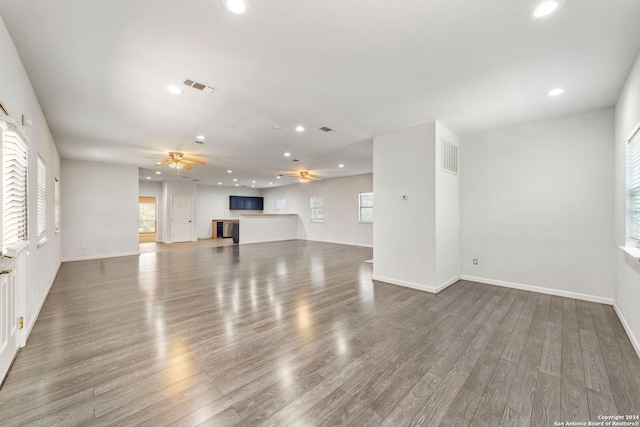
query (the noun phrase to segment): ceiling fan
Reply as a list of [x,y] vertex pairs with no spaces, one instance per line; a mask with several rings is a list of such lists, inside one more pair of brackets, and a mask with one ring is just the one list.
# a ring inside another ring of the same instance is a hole
[[310,172],[306,171],[296,171],[296,172],[288,174],[286,175],[289,177],[294,179],[298,179],[301,183],[308,183],[312,181],[317,181],[322,179],[318,178],[317,178],[310,175]]
[[156,163],[156,166],[161,166],[167,164],[172,168],[178,169],[178,174],[182,168],[189,170],[192,168],[189,164],[204,165],[206,164],[203,162],[192,160],[188,160],[183,158],[184,154],[180,152],[169,152],[169,158],[163,162]]

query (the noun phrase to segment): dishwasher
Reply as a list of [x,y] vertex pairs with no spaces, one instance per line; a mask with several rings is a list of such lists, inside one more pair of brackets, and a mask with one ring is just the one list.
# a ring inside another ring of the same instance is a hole
[[223,224],[222,237],[224,238],[228,238],[232,237],[233,233],[233,223],[231,222],[224,222]]

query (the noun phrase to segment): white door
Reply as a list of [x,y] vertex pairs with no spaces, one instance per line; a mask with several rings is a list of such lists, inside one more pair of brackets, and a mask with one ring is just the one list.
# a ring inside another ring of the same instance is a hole
[[23,312],[20,303],[23,299],[24,292],[21,288],[24,284],[23,272],[24,264],[24,253],[18,255],[14,263],[8,265],[6,270],[2,270],[0,277],[0,384],[2,383],[19,348],[24,345],[19,320],[19,313]]
[[185,242],[192,241],[193,226],[192,221],[192,200],[191,196],[172,196],[172,242]]

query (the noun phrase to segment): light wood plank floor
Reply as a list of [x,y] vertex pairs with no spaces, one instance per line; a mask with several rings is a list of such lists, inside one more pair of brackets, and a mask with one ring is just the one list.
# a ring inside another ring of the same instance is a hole
[[302,241],[236,246],[225,241],[184,244],[146,246],[141,256],[63,263],[27,345],[20,353],[0,393],[0,426],[112,425],[187,426],[255,425],[452,426],[552,426],[555,421],[598,421],[598,415],[640,415],[640,362],[611,306],[461,281],[436,295],[371,281],[372,249]]

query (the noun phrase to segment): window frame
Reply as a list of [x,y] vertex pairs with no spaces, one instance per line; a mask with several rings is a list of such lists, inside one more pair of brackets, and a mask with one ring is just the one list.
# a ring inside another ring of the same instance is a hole
[[640,121],[634,128],[627,140],[626,164],[626,201],[627,223],[626,237],[627,239],[626,246],[635,247],[640,247]]
[[[373,214],[374,210],[373,192],[362,192],[358,194],[358,222],[365,224],[372,224],[374,220]],[[362,199],[362,195],[371,195],[371,206],[363,206]],[[372,219],[370,221],[366,220],[363,220],[363,209],[371,209],[371,215]]]
[[324,223],[325,220],[324,215],[324,200],[322,196],[310,196],[309,200],[310,216],[310,222],[315,223]]

